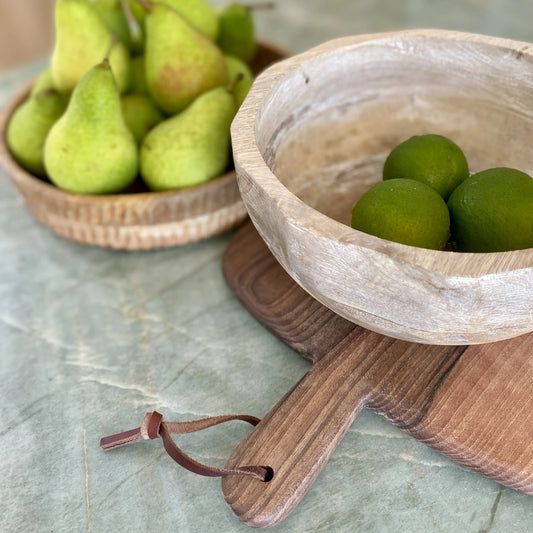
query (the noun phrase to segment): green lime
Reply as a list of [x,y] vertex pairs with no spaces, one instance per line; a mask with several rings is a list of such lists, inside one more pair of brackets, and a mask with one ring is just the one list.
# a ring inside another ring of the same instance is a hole
[[426,135],[414,136],[395,147],[386,159],[383,170],[383,180],[400,178],[413,179],[424,183],[432,187],[446,200],[457,186],[469,176],[469,170],[467,161],[461,149],[451,140],[441,135],[430,134]]
[[421,182],[409,179],[393,179],[379,182],[366,192],[352,208],[352,227],[363,232],[385,239],[408,245],[432,249],[443,249],[446,245],[449,235],[450,220],[447,206],[441,196],[431,187]]
[[448,202],[451,219],[453,238],[458,250],[468,252],[495,252],[529,248],[533,247],[533,179],[525,173],[515,169],[503,167],[485,170],[471,176],[455,189]]

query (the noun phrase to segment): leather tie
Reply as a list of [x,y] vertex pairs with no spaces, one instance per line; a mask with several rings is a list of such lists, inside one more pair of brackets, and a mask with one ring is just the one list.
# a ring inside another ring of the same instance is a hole
[[182,451],[176,444],[170,435],[189,433],[208,428],[212,426],[230,421],[237,420],[248,422],[254,426],[258,424],[260,420],[255,417],[247,415],[226,415],[206,418],[188,422],[164,422],[161,413],[154,411],[146,414],[139,428],[115,434],[101,439],[100,446],[104,451],[131,444],[144,440],[161,438],[165,449],[170,457],[184,468],[197,474],[210,477],[218,477],[230,475],[239,475],[248,476],[263,481],[268,481],[271,477],[271,468],[261,466],[244,466],[233,469],[229,469],[213,467],[200,463]]

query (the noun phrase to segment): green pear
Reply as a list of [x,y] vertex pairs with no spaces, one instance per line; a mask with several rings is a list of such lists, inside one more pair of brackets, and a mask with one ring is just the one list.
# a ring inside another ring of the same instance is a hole
[[219,30],[219,21],[216,12],[210,4],[204,0],[164,0],[164,3],[173,8],[194,27],[215,42],[217,38]]
[[128,50],[123,43],[115,39],[92,5],[86,0],[56,0],[55,9],[55,20],[56,36],[51,65],[54,86],[59,90],[65,92],[71,92],[84,75],[107,54],[120,91],[124,92],[128,87],[130,82],[130,58]]
[[230,126],[236,111],[233,96],[225,87],[218,87],[200,95],[193,103],[182,112],[160,123],[146,135],[141,146],[140,155],[141,176],[150,189],[158,191],[176,189],[203,183],[223,173],[228,168],[230,139]]
[[60,119],[52,126],[45,143],[45,167],[52,182],[62,189],[77,193],[98,194],[118,192],[125,188],[135,179],[138,169],[138,153],[137,144],[132,134],[125,124],[121,109],[120,95],[108,59],[106,59],[88,71],[73,91],[67,109]]
[[223,56],[217,45],[187,22],[180,14],[166,4],[143,1],[147,6],[145,25],[146,32],[145,51],[145,66],[146,80],[151,96],[159,107],[169,115],[179,112],[189,105],[198,95],[215,87],[225,85],[228,80],[227,67]]
[[51,70],[49,67],[39,73],[31,89],[30,95],[34,95],[43,90],[49,88],[53,88],[53,80]]
[[128,22],[123,10],[121,0],[87,0],[94,6],[95,10],[106,25],[110,29],[111,33],[117,36],[126,46],[130,51],[133,47],[133,43]]
[[40,176],[45,176],[44,157],[44,147],[47,136],[51,128],[64,112],[68,101],[67,97],[52,88],[46,88],[31,95],[14,112],[8,124],[6,134],[6,143],[12,155],[20,165],[31,173]]
[[234,97],[237,109],[241,106],[254,81],[254,76],[248,65],[242,59],[229,55],[225,55],[226,64],[227,64],[230,83],[234,83],[232,90]]
[[132,94],[134,93],[121,96],[121,104],[123,116],[126,124],[134,136],[137,142],[140,143],[151,129],[163,120],[164,116],[147,95],[143,94]]
[[130,88],[129,92],[137,94],[149,94],[148,87],[146,82],[145,67],[145,62],[144,55],[140,55],[132,57],[131,62],[131,81]]
[[[204,0],[158,0],[173,8],[198,30],[215,42],[218,35],[219,27],[219,23],[217,13],[209,3]],[[142,28],[144,24],[146,11],[142,6],[143,2],[138,0],[127,0],[127,4],[133,16]]]
[[255,27],[251,9],[249,7],[239,3],[231,3],[220,7],[217,11],[219,22],[219,34],[217,40],[219,46],[223,52],[238,57],[247,63],[252,60],[256,52],[257,47],[255,39]]

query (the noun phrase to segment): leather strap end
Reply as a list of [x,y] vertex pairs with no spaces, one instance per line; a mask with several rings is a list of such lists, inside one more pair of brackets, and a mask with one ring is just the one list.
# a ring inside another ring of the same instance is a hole
[[154,439],[159,438],[159,429],[163,418],[161,414],[155,411],[147,413],[142,422],[140,427],[138,428],[105,437],[100,440],[100,446],[103,451],[107,451],[119,447],[124,446],[138,442],[142,440]]
[[107,451],[119,447],[135,443],[142,440],[140,428],[135,429],[119,433],[109,436],[105,437],[100,440],[100,446],[103,451]]

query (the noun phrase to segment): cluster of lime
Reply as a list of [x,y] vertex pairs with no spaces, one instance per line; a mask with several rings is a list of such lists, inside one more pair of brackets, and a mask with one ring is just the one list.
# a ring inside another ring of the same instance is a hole
[[412,137],[394,148],[386,159],[383,170],[383,180],[368,190],[352,208],[352,227],[381,238],[417,247],[440,250],[448,249],[466,252],[496,252],[523,249],[533,247],[533,180],[528,174],[512,168],[505,167],[491,168],[469,176],[469,167],[463,151],[451,140],[440,135],[422,135]]
[[225,172],[231,164],[230,124],[254,80],[250,65],[256,51],[252,11],[241,3],[229,3],[216,9],[203,0],[55,0],[55,42],[50,65],[37,79],[28,96],[13,113],[6,132],[7,145],[16,161],[32,174],[49,179],[60,188],[77,193],[100,194],[124,191],[139,175],[150,190],[169,190],[203,183]]

